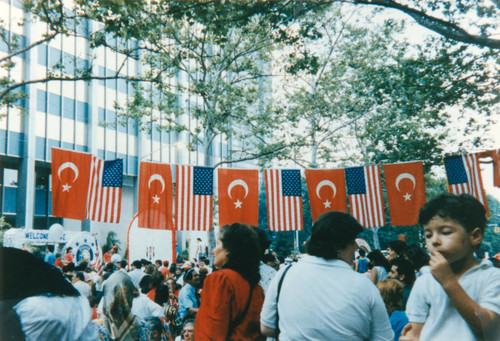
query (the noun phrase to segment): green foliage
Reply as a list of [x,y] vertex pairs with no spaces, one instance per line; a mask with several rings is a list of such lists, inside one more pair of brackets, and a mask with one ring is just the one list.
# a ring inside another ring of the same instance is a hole
[[120,247],[121,242],[120,241],[117,236],[116,232],[112,231],[109,231],[107,235],[105,244],[102,247],[102,249],[103,253],[108,252],[110,249],[111,251],[112,246],[116,246]]

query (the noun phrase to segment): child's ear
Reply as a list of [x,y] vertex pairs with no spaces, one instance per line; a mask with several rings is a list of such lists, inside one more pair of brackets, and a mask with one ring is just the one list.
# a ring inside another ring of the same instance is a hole
[[471,238],[471,244],[475,246],[480,245],[482,241],[483,237],[483,233],[479,227],[475,227],[470,234]]

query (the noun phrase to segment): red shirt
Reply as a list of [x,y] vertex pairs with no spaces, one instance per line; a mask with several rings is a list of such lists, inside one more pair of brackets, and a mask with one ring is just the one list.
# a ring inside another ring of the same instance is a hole
[[244,341],[265,340],[265,338],[260,332],[260,314],[264,300],[264,293],[261,286],[257,285],[253,288],[250,305],[245,316],[228,337],[230,322],[240,318],[245,309],[250,296],[250,284],[238,273],[229,269],[225,269],[209,274],[205,280],[201,296],[201,304],[196,317],[195,328],[195,341],[212,340],[210,341],[219,340],[223,341],[227,339]]
[[65,259],[66,263],[70,263],[73,262],[73,257],[72,253],[66,253],[65,255]]
[[54,262],[54,266],[62,268],[64,264],[61,260],[62,259],[56,259],[55,264]]
[[111,252],[107,251],[109,252],[104,253],[103,256],[104,263],[106,264],[111,262],[111,258],[112,256]]

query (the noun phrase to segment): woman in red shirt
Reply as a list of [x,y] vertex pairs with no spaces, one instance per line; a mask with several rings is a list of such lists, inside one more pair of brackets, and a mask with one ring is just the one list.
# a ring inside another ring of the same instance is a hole
[[65,262],[66,264],[71,263],[73,263],[73,260],[72,247],[68,247],[66,250],[65,258]]
[[201,296],[201,304],[196,318],[195,329],[195,341],[212,340],[266,340],[260,332],[260,313],[264,299],[263,289],[258,283],[260,279],[259,269],[260,259],[260,249],[256,233],[253,228],[246,225],[237,223],[232,225],[227,225],[221,228],[217,245],[214,251],[215,258],[214,265],[221,270],[211,273],[205,280]]

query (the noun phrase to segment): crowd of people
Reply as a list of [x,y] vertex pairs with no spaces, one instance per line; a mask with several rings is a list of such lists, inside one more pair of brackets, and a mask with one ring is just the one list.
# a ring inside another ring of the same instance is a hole
[[237,223],[221,227],[213,254],[213,267],[208,258],[208,250],[199,253],[196,259],[171,264],[167,261],[134,260],[130,265],[119,256],[117,246],[104,258],[105,264],[102,273],[92,269],[85,260],[76,265],[68,249],[63,257],[49,245],[43,261],[22,250],[1,248],[2,286],[0,292],[2,328],[0,335],[5,340],[264,340],[269,339],[294,340],[500,340],[500,272],[489,259],[477,259],[475,252],[481,244],[487,221],[483,205],[471,196],[443,194],[430,201],[420,210],[419,223],[423,227],[426,249],[397,240],[389,242],[387,249],[368,252],[356,244],[356,237],[364,229],[350,214],[334,211],[326,212],[315,221],[305,254],[298,261],[287,264],[270,253],[265,231]]

